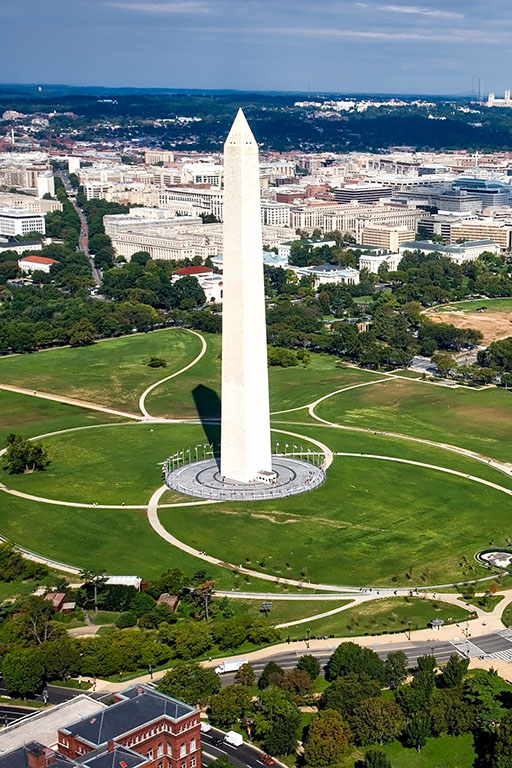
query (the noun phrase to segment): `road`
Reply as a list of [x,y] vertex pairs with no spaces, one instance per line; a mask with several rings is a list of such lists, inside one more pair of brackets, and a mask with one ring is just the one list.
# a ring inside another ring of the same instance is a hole
[[4,705],[0,705],[0,726],[5,726],[12,722],[38,711],[39,710],[24,707]]
[[[401,643],[380,643],[369,647],[373,650],[384,660],[389,652],[403,651],[407,658],[409,667],[415,667],[418,657],[433,654],[439,664],[446,664],[450,656],[458,653],[456,648],[451,642],[417,642],[405,640]],[[258,678],[268,661],[273,661],[286,670],[294,668],[300,656],[309,653],[318,659],[322,667],[326,665],[330,656],[339,643],[333,643],[333,647],[321,651],[309,650],[304,641],[304,650],[277,654],[263,659],[250,662]],[[494,653],[510,649],[510,642],[497,634],[489,634],[470,638],[471,644],[489,653]],[[234,683],[235,673],[221,675],[222,685],[229,685]],[[464,642],[460,645],[464,649]]]
[[81,229],[78,250],[86,254],[90,263],[93,277],[96,287],[101,286],[102,280],[101,271],[95,266],[94,259],[89,252],[88,245],[88,230],[87,221],[85,215],[74,199],[70,198],[70,193],[74,192],[67,176],[63,171],[57,171],[57,175],[61,180],[64,186],[68,198],[74,207],[80,219]]
[[[224,742],[225,733],[213,728],[207,733],[201,733],[202,757],[202,763],[204,767],[222,755],[227,755],[231,763],[238,768],[262,768],[264,764],[261,759],[261,754],[258,750],[246,743],[238,747],[234,747]],[[276,760],[276,768],[280,765]]]

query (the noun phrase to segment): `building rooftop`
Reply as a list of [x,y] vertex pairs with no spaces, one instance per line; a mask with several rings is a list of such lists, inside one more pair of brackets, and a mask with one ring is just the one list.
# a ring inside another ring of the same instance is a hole
[[[30,768],[29,760],[29,756],[36,757],[49,756],[54,753],[37,742],[31,742],[23,746],[18,748],[4,755],[0,755],[0,768]],[[54,768],[70,768],[74,765],[69,759],[57,755],[56,761],[52,763],[47,763]]]
[[[0,731],[0,758],[6,753],[19,748],[32,741],[36,741],[47,746],[52,746],[58,744],[58,731],[73,722],[96,715],[106,709],[106,705],[84,694],[82,694],[74,698],[49,709],[35,712],[8,725]],[[0,767],[4,767],[0,761]],[[14,767],[9,764],[9,768]]]
[[184,267],[179,269],[174,272],[174,275],[186,276],[189,275],[200,275],[212,273],[213,269],[209,267],[203,266],[194,266]]
[[135,729],[139,726],[164,717],[174,722],[192,714],[196,711],[193,707],[158,692],[154,689],[146,686],[135,686],[123,692],[123,699],[115,704],[90,717],[83,718],[61,729],[63,733],[78,737],[92,745],[98,746],[116,738]]
[[107,744],[85,755],[78,758],[79,764],[85,768],[117,768],[122,765],[122,768],[142,768],[149,765],[154,761],[143,756],[124,746],[115,744],[111,744],[111,749]]
[[19,259],[18,262],[33,263],[49,265],[60,263],[57,260],[45,257],[38,256],[34,255],[29,255]]

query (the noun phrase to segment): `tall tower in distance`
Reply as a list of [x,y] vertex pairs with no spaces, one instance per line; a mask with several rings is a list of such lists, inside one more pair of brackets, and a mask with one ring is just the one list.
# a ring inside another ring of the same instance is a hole
[[237,114],[224,146],[223,315],[222,340],[221,476],[242,483],[252,483],[261,475],[272,474],[264,285],[260,199],[260,184],[258,146],[241,108]]

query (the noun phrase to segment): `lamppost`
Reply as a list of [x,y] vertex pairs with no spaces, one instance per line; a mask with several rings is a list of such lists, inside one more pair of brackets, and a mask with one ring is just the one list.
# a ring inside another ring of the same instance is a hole
[[306,642],[305,640],[307,649],[309,649],[310,645],[310,635],[311,631],[309,627],[307,630]]

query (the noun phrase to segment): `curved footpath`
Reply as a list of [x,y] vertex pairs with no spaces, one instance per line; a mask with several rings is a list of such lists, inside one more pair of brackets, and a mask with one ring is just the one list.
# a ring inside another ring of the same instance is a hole
[[153,418],[146,409],[145,400],[149,393],[157,387],[183,373],[195,365],[204,355],[207,349],[207,343],[205,339],[201,334],[194,330],[183,328],[188,332],[198,337],[201,341],[202,346],[201,350],[194,360],[181,369],[149,386],[141,395],[139,399],[139,409],[148,420]]

